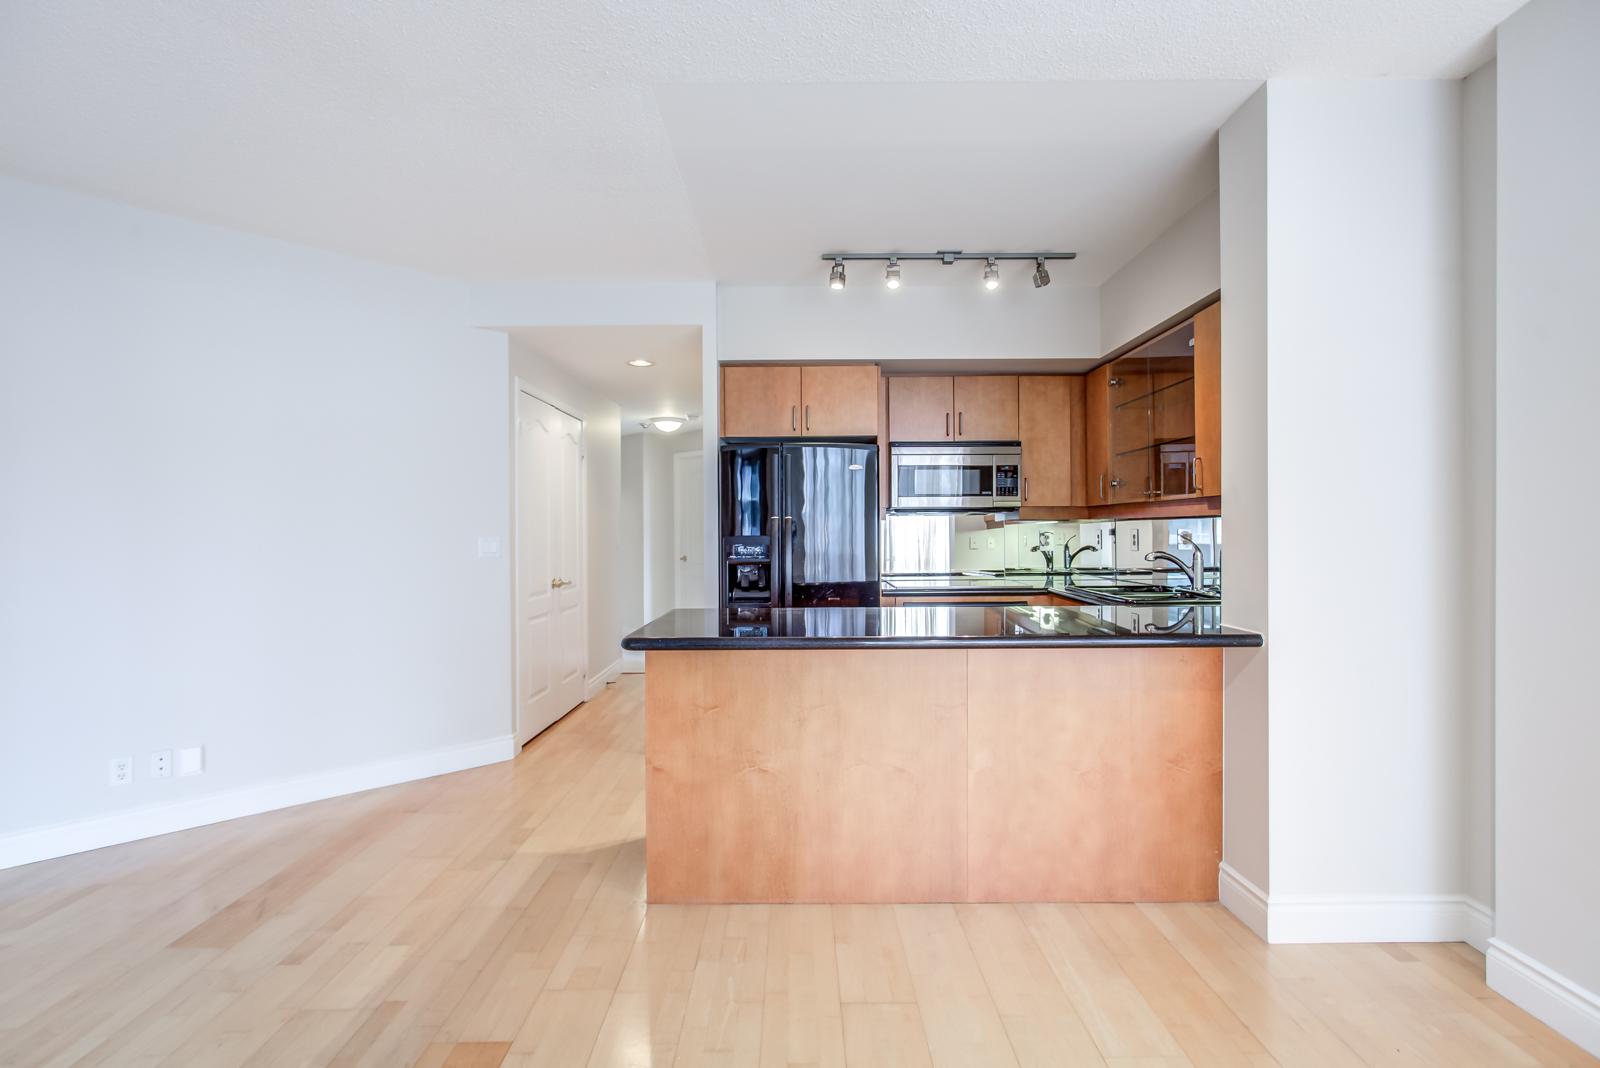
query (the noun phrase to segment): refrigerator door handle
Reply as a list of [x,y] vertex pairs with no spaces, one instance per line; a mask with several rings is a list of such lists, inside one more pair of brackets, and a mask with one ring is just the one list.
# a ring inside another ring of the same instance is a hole
[[783,607],[792,607],[792,555],[793,527],[794,521],[792,516],[784,516],[783,521],[783,540],[784,552],[783,575],[784,594]]
[[775,607],[781,605],[778,587],[779,554],[778,556],[780,517],[775,515],[770,517],[767,527],[770,547],[768,556],[770,573],[769,581],[771,590],[769,604]]

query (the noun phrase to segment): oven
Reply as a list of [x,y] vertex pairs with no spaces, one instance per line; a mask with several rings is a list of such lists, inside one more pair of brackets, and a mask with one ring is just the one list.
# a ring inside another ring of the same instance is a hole
[[1012,509],[1020,507],[1020,445],[990,445],[967,446],[891,445],[891,469],[890,508],[902,510],[975,510]]

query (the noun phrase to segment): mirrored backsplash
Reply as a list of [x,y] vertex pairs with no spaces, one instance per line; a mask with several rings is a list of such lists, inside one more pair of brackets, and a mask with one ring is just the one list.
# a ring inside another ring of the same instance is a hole
[[1145,561],[1147,552],[1166,551],[1187,563],[1193,555],[1192,545],[1200,549],[1211,583],[1221,577],[1221,517],[1168,518],[1095,522],[1066,522],[1023,520],[997,522],[987,514],[923,514],[891,514],[882,522],[882,574],[957,574],[969,571],[1010,572],[1045,571],[1047,553],[1056,572],[1066,569],[1070,557],[1074,569],[1132,573],[1170,565]]

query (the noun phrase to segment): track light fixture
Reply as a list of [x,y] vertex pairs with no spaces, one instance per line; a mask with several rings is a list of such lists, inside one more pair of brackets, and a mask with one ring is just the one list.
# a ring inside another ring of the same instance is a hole
[[886,284],[889,289],[899,289],[901,281],[900,260],[933,260],[949,266],[960,260],[985,260],[983,279],[985,287],[992,290],[999,287],[999,260],[1034,260],[1036,264],[1033,280],[1034,288],[1042,288],[1050,283],[1050,276],[1046,266],[1046,260],[1071,260],[1076,258],[1076,253],[1068,252],[1017,252],[967,253],[961,250],[941,250],[927,253],[828,253],[821,256],[823,260],[832,262],[829,279],[831,289],[843,289],[845,284],[845,260],[887,261]]

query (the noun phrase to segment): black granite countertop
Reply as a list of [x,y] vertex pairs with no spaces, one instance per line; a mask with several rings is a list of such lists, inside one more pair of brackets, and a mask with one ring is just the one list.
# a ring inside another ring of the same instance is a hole
[[679,609],[662,616],[624,638],[622,647],[629,650],[708,649],[1074,647],[1254,647],[1263,644],[1260,634],[1222,625],[1220,606],[1150,607],[1070,605],[1064,601],[1060,607],[937,607],[773,609],[764,607],[721,610]]

